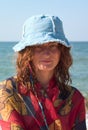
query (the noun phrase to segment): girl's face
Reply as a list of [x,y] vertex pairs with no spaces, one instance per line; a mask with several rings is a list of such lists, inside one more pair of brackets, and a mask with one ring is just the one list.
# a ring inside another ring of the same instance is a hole
[[35,46],[33,49],[33,53],[32,62],[36,70],[46,71],[50,71],[54,70],[60,60],[60,55],[61,53],[58,46],[58,43],[47,43],[47,44]]

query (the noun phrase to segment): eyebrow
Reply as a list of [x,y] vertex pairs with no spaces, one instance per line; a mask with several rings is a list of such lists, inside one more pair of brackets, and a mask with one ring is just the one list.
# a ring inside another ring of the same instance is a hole
[[47,44],[37,45],[34,47],[38,47],[51,45],[58,45],[58,43],[49,43]]

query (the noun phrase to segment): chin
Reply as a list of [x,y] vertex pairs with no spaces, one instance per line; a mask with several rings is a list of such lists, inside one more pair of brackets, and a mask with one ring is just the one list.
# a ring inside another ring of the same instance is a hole
[[46,71],[51,71],[55,69],[52,67],[47,67],[43,66],[45,67],[39,68],[39,70]]
[[40,64],[37,66],[38,70],[45,71],[51,71],[55,69],[56,65],[52,64],[46,64],[48,65]]

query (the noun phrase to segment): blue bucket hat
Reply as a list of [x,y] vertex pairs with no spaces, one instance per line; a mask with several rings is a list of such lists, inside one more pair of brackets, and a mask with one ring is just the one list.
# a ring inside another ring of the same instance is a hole
[[13,50],[16,52],[23,50],[25,47],[30,46],[36,45],[40,44],[38,45],[44,44],[50,42],[56,42],[65,46],[69,48],[70,46],[71,48],[70,44],[66,38],[64,33],[63,28],[62,21],[56,16],[41,15],[38,15],[30,17],[28,20],[27,19],[23,26],[23,31],[22,40],[13,47]]

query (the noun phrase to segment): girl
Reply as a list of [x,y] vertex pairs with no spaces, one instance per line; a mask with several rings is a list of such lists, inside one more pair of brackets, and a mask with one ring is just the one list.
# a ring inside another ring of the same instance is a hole
[[71,78],[69,73],[69,69],[72,64],[72,58],[70,52],[71,47],[69,43],[64,34],[61,20],[55,16],[42,15],[38,15],[30,18],[25,22],[23,30],[23,37],[21,41],[13,48],[16,53],[17,51],[17,60],[16,64],[17,70],[17,76],[9,78],[1,83],[0,88],[0,129],[3,130],[86,130],[85,117],[85,111],[84,98],[80,92],[75,88],[71,86]]

